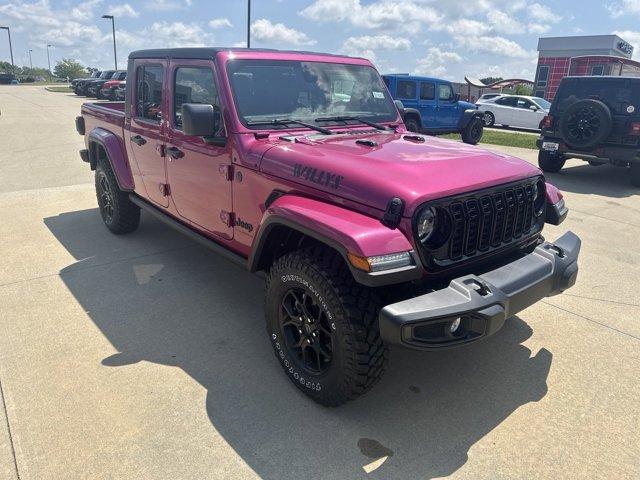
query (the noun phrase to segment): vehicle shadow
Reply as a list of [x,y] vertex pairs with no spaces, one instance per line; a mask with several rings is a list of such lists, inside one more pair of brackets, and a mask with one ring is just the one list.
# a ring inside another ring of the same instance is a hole
[[[567,164],[559,173],[545,173],[545,177],[562,191],[567,191],[576,193],[591,194],[619,198],[623,198],[639,194],[640,189],[631,185],[629,180],[629,176],[626,168],[612,166],[608,165],[592,166],[585,162],[574,160],[568,160],[572,164]],[[577,166],[574,162],[580,162]]]
[[67,212],[43,220],[51,232],[78,261],[60,271],[60,277],[88,315],[119,353],[106,355],[101,364],[112,369],[145,361],[179,368],[207,390],[206,411],[213,426],[256,473],[266,479],[332,478],[341,479],[367,476],[363,468],[378,460],[379,468],[369,475],[380,478],[429,478],[450,475],[466,463],[469,449],[521,406],[544,398],[553,354],[543,349],[534,354],[522,343],[532,335],[532,329],[519,317],[512,318],[499,333],[481,343],[445,352],[425,353],[394,348],[389,369],[382,381],[370,393],[340,408],[326,409],[308,400],[284,375],[273,354],[265,329],[262,306],[264,289],[263,280],[210,253],[146,215],[139,231],[129,236],[110,236],[100,221],[97,209]]

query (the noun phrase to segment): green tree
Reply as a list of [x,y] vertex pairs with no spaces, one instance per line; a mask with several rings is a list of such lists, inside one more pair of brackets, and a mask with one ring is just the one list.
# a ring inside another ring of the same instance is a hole
[[10,62],[0,61],[0,72],[3,73],[8,73],[16,75],[20,73],[20,68],[16,66],[12,66]]
[[69,78],[70,80],[87,76],[86,70],[84,66],[78,62],[72,59],[63,59],[58,61],[54,69],[54,76],[61,78]]

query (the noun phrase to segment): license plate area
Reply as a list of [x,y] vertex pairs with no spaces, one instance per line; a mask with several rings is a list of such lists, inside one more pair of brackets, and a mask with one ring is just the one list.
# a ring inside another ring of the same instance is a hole
[[554,142],[543,142],[542,147],[543,150],[547,151],[551,151],[553,152],[558,151],[559,145],[558,143]]

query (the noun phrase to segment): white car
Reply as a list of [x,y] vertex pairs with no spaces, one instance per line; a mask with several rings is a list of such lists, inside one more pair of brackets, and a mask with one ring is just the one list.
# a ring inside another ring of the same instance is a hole
[[517,127],[531,129],[539,129],[540,123],[544,116],[548,114],[551,103],[539,97],[512,95],[502,95],[497,97],[475,103],[484,113],[483,117],[485,126],[489,127],[498,124],[505,126]]

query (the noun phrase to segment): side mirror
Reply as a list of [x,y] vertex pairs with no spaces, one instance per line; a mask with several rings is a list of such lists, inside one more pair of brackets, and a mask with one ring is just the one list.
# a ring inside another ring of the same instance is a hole
[[196,136],[201,136],[206,143],[222,146],[226,145],[226,137],[218,136],[222,125],[222,120],[220,112],[215,110],[213,106],[209,104],[198,104],[186,103],[181,106],[182,122],[182,127],[185,135]]
[[533,111],[537,111],[538,109],[539,108],[534,105],[532,105],[528,108]]
[[402,118],[404,118],[405,110],[403,103],[399,100],[394,100],[394,104],[395,104]]

